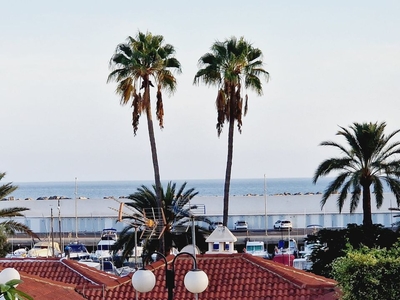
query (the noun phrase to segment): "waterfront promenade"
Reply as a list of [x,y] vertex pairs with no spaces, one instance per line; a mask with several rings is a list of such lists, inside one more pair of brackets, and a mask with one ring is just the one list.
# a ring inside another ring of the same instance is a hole
[[[345,203],[342,213],[338,213],[335,195],[328,199],[325,206],[321,211],[320,204],[321,195],[281,195],[277,196],[230,196],[228,226],[233,231],[234,223],[239,220],[244,220],[248,222],[250,232],[271,230],[275,222],[280,219],[291,219],[294,229],[307,228],[308,225],[317,224],[326,228],[344,228],[349,223],[361,224],[363,215],[361,204],[353,214],[349,214],[349,199]],[[115,200],[107,198],[108,199],[73,199],[51,200],[28,200],[0,201],[0,209],[11,207],[25,207],[29,208],[24,217],[18,217],[13,219],[28,226],[35,232],[44,236],[49,236],[52,229],[55,234],[61,231],[64,238],[74,238],[77,232],[80,239],[91,233],[94,239],[99,238],[103,228],[116,228],[119,232],[127,225],[117,221],[120,202],[132,201],[128,199],[119,199]],[[192,214],[206,216],[212,221],[222,221],[223,196],[197,196],[192,199],[190,205],[198,208],[194,210]],[[396,200],[392,194],[386,194],[381,210],[376,209],[375,199],[372,199],[373,222],[389,227],[396,221],[395,214],[388,208],[396,206]],[[123,209],[124,213],[129,214],[129,209]]]

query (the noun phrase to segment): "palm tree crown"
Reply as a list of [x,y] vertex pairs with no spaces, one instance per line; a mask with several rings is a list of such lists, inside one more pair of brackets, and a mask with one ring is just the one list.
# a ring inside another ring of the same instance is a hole
[[[197,208],[190,204],[191,199],[199,193],[192,188],[185,190],[187,182],[183,183],[181,187],[177,190],[176,183],[169,182],[165,191],[162,188],[162,207],[166,221],[164,234],[167,251],[171,247],[173,240],[177,246],[179,243],[180,234],[176,233],[173,229],[179,227],[187,227],[191,226],[191,209]],[[124,255],[128,255],[135,246],[134,236],[131,231],[136,227],[140,228],[145,222],[143,212],[145,208],[157,208],[157,198],[155,193],[156,187],[152,186],[154,191],[143,185],[138,189],[136,193],[129,195],[130,202],[124,203],[131,208],[131,213],[122,217],[128,224],[121,233],[115,248],[124,248]],[[147,244],[147,250],[150,252],[158,249],[157,243]],[[196,221],[200,221],[211,224],[207,218],[200,216],[196,216]],[[206,233],[207,229],[203,228],[202,226],[198,226],[200,233]]]
[[200,68],[194,78],[194,84],[199,83],[201,79],[206,85],[218,86],[218,91],[216,100],[217,116],[217,122],[216,126],[218,136],[220,136],[225,121],[229,123],[228,141],[228,150],[227,165],[225,177],[223,223],[227,226],[229,190],[233,153],[233,144],[234,124],[237,120],[238,131],[241,132],[242,122],[242,115],[246,115],[248,106],[248,97],[246,93],[243,108],[242,86],[248,89],[255,91],[258,95],[262,95],[262,82],[259,76],[264,76],[268,82],[269,73],[263,69],[262,54],[261,50],[254,47],[243,38],[237,39],[233,37],[222,42],[218,41],[213,44],[211,48],[211,52],[207,53],[200,58],[198,63]]
[[322,146],[332,146],[338,148],[344,155],[343,157],[327,159],[320,164],[317,169],[313,178],[313,182],[316,183],[319,177],[328,175],[331,171],[338,171],[337,177],[329,184],[322,197],[321,203],[321,207],[324,206],[329,196],[339,190],[337,202],[340,213],[341,212],[349,191],[351,191],[350,213],[353,213],[358,206],[361,194],[362,193],[363,212],[364,214],[363,224],[367,226],[372,225],[371,199],[371,192],[370,187],[372,185],[376,201],[376,207],[380,208],[383,202],[383,181],[387,184],[393,194],[395,195],[398,205],[400,205],[400,161],[396,156],[400,151],[400,142],[391,142],[391,140],[400,130],[397,130],[388,135],[383,134],[387,123],[384,122],[380,123],[355,123],[348,129],[341,127],[337,134],[345,138],[350,148],[347,148],[333,141],[326,141],[321,143]]
[[[165,89],[172,93],[176,88],[176,80],[171,70],[177,70],[180,74],[181,68],[179,61],[173,57],[175,50],[173,46],[169,44],[164,44],[164,37],[160,35],[155,35],[139,32],[135,38],[129,36],[126,43],[119,44],[116,49],[110,61],[110,66],[113,70],[108,77],[107,82],[115,81],[118,83],[116,93],[121,95],[121,104],[126,105],[132,101],[133,110],[133,126],[135,135],[138,128],[139,120],[142,111],[150,110],[151,106],[149,92],[149,88],[154,86],[152,79],[157,86],[157,95],[156,114],[160,127],[163,127],[163,114],[162,89]],[[144,94],[143,97],[139,91],[144,88]]]
[[244,112],[242,112],[243,104],[243,99],[241,95],[241,87],[244,83],[245,88],[255,91],[258,95],[262,95],[262,83],[259,76],[264,75],[268,81],[269,73],[263,69],[262,56],[262,52],[257,48],[252,47],[243,37],[238,40],[234,37],[223,42],[218,41],[213,44],[211,48],[212,53],[207,53],[199,59],[200,70],[195,74],[194,83],[199,83],[201,79],[205,84],[219,87],[216,102],[216,106],[218,111],[217,126],[218,136],[222,131],[223,123],[232,119],[237,120],[239,132],[241,131],[242,121],[242,114],[247,114],[247,94],[245,97],[245,105]]

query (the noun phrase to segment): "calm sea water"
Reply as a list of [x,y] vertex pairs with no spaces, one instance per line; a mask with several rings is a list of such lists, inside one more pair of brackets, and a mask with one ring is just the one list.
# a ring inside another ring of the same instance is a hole
[[[137,188],[143,185],[150,187],[153,181],[96,181],[92,182],[86,181],[73,181],[69,182],[43,182],[29,183],[25,182],[21,183],[16,182],[12,183],[20,187],[11,195],[18,199],[30,198],[35,199],[39,197],[62,196],[70,198],[80,197],[95,198],[127,196],[137,191]],[[231,180],[230,195],[245,195],[250,194],[263,195],[264,191],[269,195],[284,193],[309,193],[323,192],[331,179],[329,178],[321,178],[315,186],[310,178],[302,178],[268,179],[260,178],[258,179],[235,179]],[[198,196],[222,196],[224,187],[224,179],[214,179],[212,180],[187,180],[186,189],[193,188],[199,192]],[[172,181],[177,183],[178,189],[185,181]],[[165,181],[163,187],[169,182]]]

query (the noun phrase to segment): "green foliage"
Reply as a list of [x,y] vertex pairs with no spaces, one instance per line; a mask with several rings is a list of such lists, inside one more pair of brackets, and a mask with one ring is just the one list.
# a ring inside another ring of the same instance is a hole
[[338,281],[343,294],[342,300],[356,300],[360,299],[367,300],[383,300],[400,299],[400,289],[398,289],[398,282],[400,282],[400,243],[396,243],[391,249],[381,248],[369,248],[365,246],[358,249],[351,247],[346,251],[346,255],[335,260],[332,264],[332,272],[334,279]]
[[346,248],[351,247],[354,249],[359,249],[364,246],[371,248],[377,247],[390,249],[396,242],[399,237],[400,237],[399,232],[395,232],[380,225],[367,226],[352,224],[348,224],[348,228],[339,230],[323,229],[318,232],[317,235],[308,237],[308,241],[320,241],[321,246],[314,250],[310,259],[313,261],[312,272],[332,279],[332,262],[339,257],[344,257],[346,254]]
[[1,226],[0,224],[0,257],[5,257],[7,253],[8,253],[11,251],[11,247],[12,248],[10,243],[8,243],[6,234],[5,233],[4,226]]
[[[14,186],[11,182],[9,183],[5,183],[7,184],[0,185],[0,200],[11,194],[13,192],[18,188],[18,186]],[[6,174],[5,172],[1,173],[0,174],[0,179],[1,181]]]

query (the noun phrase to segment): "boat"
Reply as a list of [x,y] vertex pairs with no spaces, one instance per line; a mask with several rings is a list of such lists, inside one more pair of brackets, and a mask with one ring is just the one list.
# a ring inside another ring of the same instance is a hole
[[250,254],[254,256],[260,257],[268,259],[270,258],[270,254],[265,250],[265,246],[263,241],[247,241],[245,251]]
[[6,256],[6,258],[24,258],[26,257],[28,252],[27,248],[20,248],[15,250],[11,253],[8,253]]
[[112,257],[112,247],[118,239],[117,230],[113,228],[107,228],[102,230],[101,238],[97,245],[97,248],[94,254],[95,258],[99,260],[105,259],[106,260],[110,260]]
[[279,240],[278,244],[275,248],[274,253],[272,260],[276,262],[284,264],[284,265],[293,266],[293,262],[296,258],[298,255],[298,250],[297,243],[294,239],[291,239],[287,240]]
[[64,257],[68,257],[70,259],[77,260],[86,259],[90,258],[90,254],[87,249],[85,245],[79,242],[72,242],[65,246],[65,250]]
[[[83,258],[85,259],[80,259],[78,262],[92,268],[103,271],[107,273],[119,276],[123,276],[121,274],[123,271],[117,269],[112,261],[107,259],[87,258]],[[124,276],[130,273],[132,272],[124,272]]]
[[293,266],[293,263],[295,259],[295,257],[293,254],[287,253],[277,253],[279,254],[275,254],[272,259],[275,263],[276,262],[289,266]]
[[295,256],[296,258],[298,255],[298,248],[297,243],[295,239],[289,239],[287,240],[279,240],[278,243],[277,247],[275,247],[275,254],[283,253],[284,254],[290,254]]
[[308,271],[311,270],[313,263],[311,259],[311,257],[313,250],[321,246],[322,245],[317,242],[318,243],[308,243],[306,242],[304,246],[304,250],[300,251],[299,252],[299,257],[293,260],[293,267],[297,269],[304,270]]
[[34,244],[33,248],[28,251],[27,256],[32,258],[35,257],[57,257],[61,256],[61,251],[59,245],[59,243],[55,242],[42,241]]

